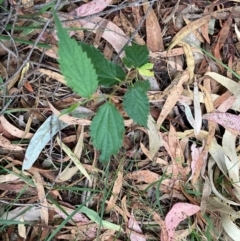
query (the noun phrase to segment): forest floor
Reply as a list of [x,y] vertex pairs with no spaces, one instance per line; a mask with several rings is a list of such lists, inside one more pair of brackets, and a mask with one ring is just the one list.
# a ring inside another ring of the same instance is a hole
[[[236,0],[179,0],[173,1],[159,0],[0,0],[0,74],[0,239],[5,241],[62,240],[147,241],[208,240],[240,240],[240,138],[240,84],[240,2]],[[106,161],[104,155],[109,155],[111,159]]]

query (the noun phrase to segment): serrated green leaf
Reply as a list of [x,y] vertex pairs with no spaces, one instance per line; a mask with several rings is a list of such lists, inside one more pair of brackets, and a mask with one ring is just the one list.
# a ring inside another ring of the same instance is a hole
[[154,64],[152,63],[147,63],[139,68],[143,69],[153,69]]
[[141,89],[145,92],[149,90],[151,86],[150,87],[150,82],[148,81],[137,81],[134,85],[134,87],[138,87],[143,88]]
[[155,74],[151,71],[146,69],[138,69],[140,75],[149,77],[153,77],[154,75]]
[[105,87],[110,87],[116,84],[117,84],[125,79],[125,74],[122,68],[118,65],[106,59],[102,53],[97,49],[95,47],[82,42],[79,44],[81,45],[83,50],[92,61],[94,67],[96,71],[98,77],[99,85],[101,85]]
[[90,128],[90,134],[93,143],[96,148],[101,151],[100,160],[104,162],[109,160],[111,155],[116,154],[121,146],[123,141],[124,125],[123,119],[122,117],[114,105],[110,103],[106,103],[100,107],[96,115],[93,119]]
[[83,97],[89,97],[96,91],[98,84],[96,72],[90,59],[87,55],[82,49],[82,47],[78,45],[76,41],[70,38],[66,30],[62,26],[55,12],[53,12],[54,18],[56,24],[57,30],[57,35],[59,40],[58,45],[59,49],[58,50],[58,56],[59,54],[58,63],[59,61],[61,71],[66,81],[68,86],[72,88],[72,89]]
[[130,118],[132,118],[136,123],[145,127],[147,127],[147,121],[150,107],[148,98],[146,93],[142,87],[138,85],[135,84],[134,86],[129,88],[127,92],[125,94],[123,99],[123,103],[124,109]]
[[139,68],[138,67],[139,74],[144,76],[153,77],[154,75],[153,70],[152,72],[153,66],[153,64],[152,63],[148,63],[144,65]]
[[124,48],[126,56],[127,57],[123,58],[123,61],[128,68],[129,68],[133,67],[138,68],[148,63],[149,59],[149,52],[146,45],[140,45],[134,44],[131,46],[127,46]]

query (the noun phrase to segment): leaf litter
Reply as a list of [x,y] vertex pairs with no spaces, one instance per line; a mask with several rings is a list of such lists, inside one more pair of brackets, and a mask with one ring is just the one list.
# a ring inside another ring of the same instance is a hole
[[[55,25],[51,18],[51,4],[41,1],[22,1],[21,12],[15,14],[16,24],[3,18],[5,29],[1,34],[7,36],[10,28],[12,41],[1,38],[1,77],[0,94],[1,114],[0,118],[1,194],[1,235],[3,240],[11,240],[12,233],[22,239],[31,237],[27,231],[30,227],[32,240],[38,236],[43,240],[59,239],[70,240],[206,240],[239,240],[239,207],[240,203],[239,168],[239,122],[240,94],[238,64],[239,38],[239,1],[195,1],[194,3],[159,1],[112,1],[66,2],[56,8],[56,13],[71,36],[68,42],[59,42],[51,27]],[[132,69],[132,60],[125,57],[129,47],[137,42],[149,51],[150,60],[144,50],[140,53],[133,53],[133,63],[137,61],[141,80],[153,79],[149,89],[140,88],[137,93],[133,92],[128,95],[132,103],[149,98],[150,116],[138,109],[132,113],[125,113],[123,109],[124,101],[123,95],[127,92],[128,80],[135,80],[136,74]],[[99,107],[107,111],[114,111],[102,95],[112,89],[111,98],[123,118],[118,124],[103,112],[99,116],[95,114]],[[108,151],[101,154],[92,145],[95,141],[100,148],[105,145],[98,129],[107,128],[109,122],[117,128],[115,132],[105,132],[113,142]],[[73,38],[84,49],[88,43],[93,47],[85,50],[88,57],[103,55],[109,60],[83,63],[76,53]],[[92,83],[87,82],[85,87],[79,86],[74,94],[68,86],[69,78],[74,78],[77,85],[79,76],[91,76]],[[58,47],[61,43],[69,48],[69,59],[74,56],[76,61],[70,62],[60,53],[60,68],[58,64]],[[62,77],[61,61],[68,61],[68,78]],[[121,73],[117,65],[127,62],[128,69]],[[89,126],[98,119],[105,119],[99,122],[98,128],[90,130]],[[109,159],[112,150],[116,153],[107,164],[100,163],[99,159]],[[74,76],[72,71],[73,65],[79,66],[78,77]],[[96,99],[85,102],[85,98],[93,93]],[[2,1],[5,11],[9,11],[8,1]],[[92,66],[92,72],[86,74],[84,66]],[[95,93],[97,80],[103,85]],[[115,89],[115,84],[125,79],[125,74],[128,78]],[[30,13],[34,15],[34,19],[24,18]],[[112,70],[116,72],[118,80],[113,79]],[[214,227],[223,230],[220,237]],[[137,124],[126,115],[138,119]],[[124,144],[118,143],[119,136]],[[122,145],[120,152],[115,151]],[[116,131],[119,124],[121,131]],[[106,86],[110,79],[112,84]]]

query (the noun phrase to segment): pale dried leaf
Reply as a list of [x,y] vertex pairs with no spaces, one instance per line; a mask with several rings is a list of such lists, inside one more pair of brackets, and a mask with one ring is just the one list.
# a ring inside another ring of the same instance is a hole
[[83,145],[84,131],[84,126],[81,126],[81,132],[77,142],[77,144],[74,150],[74,153],[79,160],[80,160],[80,158],[82,154]]
[[201,209],[201,214],[204,215],[206,211],[208,202],[208,200],[212,192],[211,185],[208,177],[206,175],[204,178],[205,180],[202,192],[202,196],[200,205]]
[[75,15],[79,17],[81,17],[85,16],[90,15],[101,12],[103,10],[109,5],[112,3],[112,0],[94,0],[92,1],[82,5],[74,10]]
[[209,177],[212,190],[213,193],[221,200],[229,204],[237,206],[240,206],[240,204],[230,200],[224,197],[216,188],[214,184],[213,175],[213,166],[215,163],[213,159],[211,158],[209,158],[208,163],[208,175]]
[[68,147],[63,143],[61,141],[58,136],[57,139],[56,139],[59,145],[60,146],[61,146],[64,151],[69,157],[72,161],[78,168],[81,173],[87,178],[90,183],[92,183],[92,181],[89,175],[84,167],[77,157],[71,150],[69,147]]
[[174,81],[174,83],[168,91],[167,95],[167,99],[164,105],[157,121],[157,125],[160,126],[162,126],[161,125],[165,119],[176,103],[179,99],[180,95],[181,95],[183,90],[183,86],[182,86],[184,82],[188,81],[189,77],[189,73],[185,72],[184,73],[180,75],[175,79],[176,83]]
[[180,42],[179,45],[182,46],[186,57],[187,67],[188,67],[187,70],[189,73],[189,81],[191,82],[194,76],[195,62],[192,50],[190,45],[184,42]]
[[76,166],[70,167],[72,164],[72,162],[70,162],[59,175],[59,180],[64,181],[62,182],[69,180],[78,172],[79,168]]
[[[102,36],[102,38],[103,38],[112,45],[116,52],[119,53],[123,48],[126,44],[128,40],[128,38],[124,32],[112,22],[108,21],[108,23]],[[83,20],[79,20],[84,28],[91,29],[95,34],[96,32],[96,26],[101,27],[102,18],[98,17],[93,17],[95,18],[91,18],[91,22],[89,21]],[[125,55],[123,51],[120,55],[120,56],[122,59]]]
[[236,36],[237,34],[238,41],[240,41],[240,30],[239,32],[236,22],[234,25]]
[[217,164],[219,168],[224,174],[225,175],[227,176],[227,170],[225,162],[225,156],[223,148],[217,143],[216,138],[213,138],[211,144],[210,149],[209,147],[209,152],[214,160]]
[[25,132],[12,125],[12,124],[8,122],[6,118],[2,115],[1,117],[0,115],[0,120],[2,125],[4,128],[5,129],[12,135],[19,138],[31,139],[33,135],[32,133],[25,134]]
[[19,176],[15,175],[11,173],[4,175],[0,175],[0,183],[9,182],[13,182],[19,179]]
[[191,175],[188,180],[191,180],[193,176],[197,169],[197,162],[201,152],[203,151],[203,147],[197,148],[195,143],[194,142],[191,146],[191,154],[192,158],[191,167],[192,172]]
[[114,185],[112,190],[112,194],[109,201],[107,206],[106,208],[106,212],[109,212],[116,204],[116,202],[118,198],[119,194],[122,189],[123,181],[123,167],[121,163],[120,162],[120,166],[118,171],[116,181],[115,179]]
[[31,207],[19,207],[12,210],[4,214],[1,218],[1,219],[6,220],[11,220],[20,221],[21,216],[25,221],[39,221],[40,217],[40,210],[41,208],[34,206]]
[[208,23],[210,21],[211,17],[211,15],[207,15],[194,21],[190,23],[184,27],[176,34],[172,40],[171,45],[170,43],[169,50],[170,50],[181,41],[182,41],[184,37],[185,37],[190,33],[197,29],[206,23]]
[[137,171],[130,173],[129,173],[123,177],[125,178],[123,179],[130,179],[134,180],[138,182],[144,182],[150,184],[157,181],[158,179],[159,181],[160,176],[157,174],[148,170],[139,170],[141,171]]
[[202,114],[201,110],[200,101],[199,95],[198,88],[196,81],[194,83],[194,115],[195,119],[194,126],[194,133],[196,137],[199,133],[201,129],[202,123]]
[[60,74],[51,70],[40,68],[39,67],[38,71],[45,75],[46,75],[51,78],[56,80],[65,85],[67,85],[67,83],[64,78],[63,75]]
[[227,203],[222,202],[222,200],[217,197],[209,197],[207,204],[207,209],[212,211],[213,212],[219,212],[230,215],[235,218],[240,218],[240,214],[236,211],[229,205],[225,204]]
[[186,103],[182,101],[179,101],[180,104],[184,106],[183,110],[187,119],[189,123],[192,127],[193,129],[194,127],[194,122],[195,122],[194,118],[192,114],[191,108]]
[[42,179],[39,173],[40,172],[34,172],[34,175],[33,180],[37,189],[38,193],[38,198],[42,205],[41,208],[40,212],[41,220],[43,224],[48,225],[49,216],[48,211],[48,203],[46,197],[44,188]]
[[233,109],[237,109],[237,111],[240,107],[240,85],[234,81],[229,78],[223,76],[217,73],[213,72],[207,72],[205,75],[209,76],[222,85],[227,88],[230,92],[234,94],[237,98],[233,105],[232,106]]
[[240,194],[239,175],[239,162],[237,154],[235,145],[236,141],[236,135],[235,135],[230,132],[226,130],[223,136],[222,141],[222,145],[224,152],[228,157],[230,159],[225,158],[226,167],[227,167],[229,175],[230,180],[232,181],[233,185],[238,193]]
[[149,145],[149,152],[150,160],[154,160],[153,159],[157,153],[159,149],[163,144],[162,143],[162,138],[158,130],[156,123],[150,114],[148,117],[147,127],[148,127]]
[[[25,239],[26,239],[27,235],[26,234],[26,228],[24,224],[18,224],[18,232],[19,236]],[[24,219],[21,217],[19,221],[25,222],[24,221]]]
[[0,134],[0,147],[5,148],[3,149],[8,149],[9,151],[13,150],[20,151],[24,150],[24,149],[16,144],[12,144],[9,140]]
[[67,126],[68,126],[66,123],[62,122],[54,115],[52,115],[47,118],[43,124],[39,127],[31,140],[26,152],[24,158],[22,166],[22,170],[29,170],[37,159],[40,154],[42,150],[52,138],[54,135]]
[[222,225],[226,233],[235,241],[239,241],[240,239],[240,230],[238,226],[234,223],[233,222],[231,219],[230,215],[223,213],[221,213],[221,217]]
[[59,120],[63,121],[64,122],[69,124],[70,126],[71,124],[74,125],[78,124],[83,125],[90,125],[91,123],[91,121],[89,120],[76,118],[71,116],[65,115],[61,115],[61,111],[60,113],[50,102],[48,102],[49,106],[53,113],[57,116],[59,116]]

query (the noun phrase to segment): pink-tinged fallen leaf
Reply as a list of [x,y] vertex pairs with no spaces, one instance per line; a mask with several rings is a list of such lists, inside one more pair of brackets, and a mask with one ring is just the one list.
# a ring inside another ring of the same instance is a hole
[[74,11],[75,13],[78,17],[82,17],[84,16],[93,14],[98,13],[105,9],[107,6],[111,4],[112,0],[94,0],[88,3],[84,4],[78,8],[77,7]]
[[[103,38],[112,45],[116,52],[119,53],[126,44],[128,40],[128,38],[124,32],[116,25],[113,23],[109,21],[108,22],[106,26],[102,26],[102,24],[103,18],[97,17],[93,17],[95,18],[91,18],[91,22],[89,21],[83,20],[79,20],[83,27],[83,28],[90,29],[91,29],[95,34],[97,29],[96,26],[100,28],[105,29],[103,34],[102,37]],[[119,55],[122,58],[126,55],[123,53]]]
[[142,233],[142,231],[139,225],[134,216],[133,212],[132,211],[131,216],[128,222],[128,228],[129,228],[139,233]]
[[213,122],[217,123],[230,130],[236,131],[236,132],[240,133],[240,124],[239,126],[240,120],[240,116],[235,115],[233,114],[218,112],[213,112],[211,113],[210,113],[203,115],[203,118]]
[[[61,206],[61,207],[65,212],[65,213],[60,210],[57,206],[53,205],[51,206],[55,211],[56,213],[60,215],[63,219],[66,219],[67,216],[71,214],[74,210],[70,208],[64,207],[66,206]],[[73,224],[75,223],[73,222],[80,223],[88,223],[89,221],[89,219],[84,215],[80,212],[77,213],[73,216],[71,220],[68,221]],[[64,214],[67,213],[68,215]],[[74,222],[71,221],[73,220]]]
[[133,241],[146,241],[146,238],[144,237],[145,236],[136,232],[132,231],[130,234],[130,240]]
[[217,111],[221,112],[225,112],[231,108],[235,102],[236,102],[237,98],[236,96],[230,96],[230,97],[226,99],[226,100],[221,103],[217,109]]
[[168,213],[166,216],[165,220],[165,224],[168,232],[168,241],[173,241],[174,239],[174,232],[179,223],[188,217],[200,211],[200,207],[199,206],[187,203],[176,203]]
[[130,240],[133,241],[146,241],[146,239],[143,234],[141,229],[133,214],[134,213],[132,213],[130,218],[128,222],[128,228],[131,229],[130,232]]
[[[97,28],[101,28],[103,32],[102,38],[103,38],[111,44],[118,54],[120,52],[125,45],[127,43],[128,39],[127,35],[117,26],[113,23],[109,21],[106,23],[103,18],[99,17],[95,17],[88,20],[79,20],[79,22],[82,26],[83,28],[92,29],[92,30],[95,34],[97,30]],[[91,2],[83,5],[71,12],[70,14],[77,17],[81,17],[99,12],[106,8],[110,3],[111,5],[112,0],[95,0]],[[122,58],[125,56],[123,52],[120,56]]]

